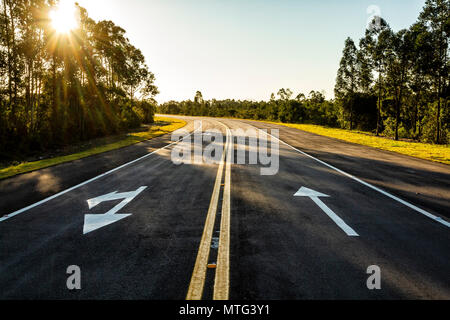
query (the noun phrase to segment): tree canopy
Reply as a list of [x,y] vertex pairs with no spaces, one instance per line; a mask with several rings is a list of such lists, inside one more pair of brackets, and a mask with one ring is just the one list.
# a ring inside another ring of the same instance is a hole
[[[449,58],[450,16],[450,0],[427,0],[417,22],[409,28],[394,32],[382,17],[375,17],[367,29],[364,38],[360,40],[359,49],[349,37],[346,41],[340,66],[337,74],[335,90],[336,102],[343,112],[343,119],[350,128],[361,127],[357,118],[359,113],[372,114],[373,105],[367,101],[360,100],[361,104],[354,102],[362,95],[377,97],[376,134],[382,132],[397,139],[403,137],[438,143],[449,143],[450,113],[448,105],[449,91]],[[377,79],[373,80],[375,74]]]
[[0,158],[7,159],[17,153],[30,152],[67,145],[72,143],[119,132],[138,126],[143,122],[152,122],[155,106],[154,95],[158,93],[154,75],[149,69],[141,51],[132,45],[126,34],[125,30],[110,21],[102,21],[96,22],[89,17],[85,9],[76,4],[78,25],[73,30],[63,33],[55,29],[50,18],[51,12],[57,8],[59,2],[50,0],[2,0],[0,6]]

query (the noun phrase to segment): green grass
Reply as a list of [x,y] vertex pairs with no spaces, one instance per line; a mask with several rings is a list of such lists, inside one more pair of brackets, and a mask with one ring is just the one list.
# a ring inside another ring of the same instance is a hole
[[148,130],[141,132],[135,132],[119,137],[118,141],[110,143],[100,144],[75,153],[54,157],[37,161],[26,162],[16,165],[0,168],[0,180],[20,174],[37,170],[76,160],[128,146],[172,132],[185,126],[186,122],[179,119],[164,117],[155,117],[155,121],[156,125],[149,126]]
[[384,150],[391,151],[419,158],[429,160],[446,164],[450,164],[450,149],[449,145],[437,145],[405,141],[397,141],[384,137],[378,137],[366,132],[353,131],[342,129],[330,128],[317,125],[303,124],[289,124],[273,122],[269,122],[272,123],[277,124],[313,133],[324,136],[330,137],[349,142],[372,147]]

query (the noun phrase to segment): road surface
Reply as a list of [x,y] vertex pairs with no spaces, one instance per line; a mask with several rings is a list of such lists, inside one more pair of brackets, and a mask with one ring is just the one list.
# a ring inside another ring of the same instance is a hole
[[[203,131],[213,129],[222,131],[223,139],[218,142],[223,153],[219,163],[174,164],[171,155],[173,150],[185,142],[172,141],[169,135],[119,150],[0,181],[0,299],[220,299],[450,299],[450,170],[448,166],[315,135],[290,128],[259,122],[225,119],[181,117],[187,121],[186,132],[193,145],[208,146],[207,142],[195,141],[194,120],[202,120]],[[232,134],[238,129],[255,130],[272,143],[279,142],[279,171],[274,175],[261,175],[262,164],[237,164],[233,155],[240,142]],[[370,290],[367,285],[369,265],[379,267],[381,288]],[[66,273],[69,266],[79,266],[81,290],[69,290],[67,285],[73,273]],[[279,140],[258,130],[261,128],[276,136],[274,129],[279,129]]]

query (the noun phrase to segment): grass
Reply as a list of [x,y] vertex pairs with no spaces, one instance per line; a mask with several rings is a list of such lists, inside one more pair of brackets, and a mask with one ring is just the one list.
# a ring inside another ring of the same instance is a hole
[[419,158],[429,160],[446,164],[450,164],[450,149],[449,145],[435,145],[431,144],[405,141],[397,141],[384,137],[378,137],[370,133],[325,127],[324,126],[305,124],[290,124],[271,122],[272,123],[277,124],[305,131],[324,136],[330,137],[349,142],[372,147],[384,150],[391,151]]
[[155,124],[148,126],[145,131],[133,132],[127,134],[111,137],[98,139],[93,143],[89,143],[83,147],[81,151],[77,152],[35,161],[25,162],[15,165],[4,167],[0,167],[0,180],[20,174],[29,172],[84,158],[87,157],[128,146],[166,134],[174,131],[185,126],[186,122],[179,119],[157,116],[155,119]]

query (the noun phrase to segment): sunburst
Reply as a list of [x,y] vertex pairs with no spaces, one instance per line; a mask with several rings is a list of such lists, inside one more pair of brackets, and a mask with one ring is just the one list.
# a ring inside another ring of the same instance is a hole
[[51,22],[53,27],[57,33],[68,33],[73,30],[77,29],[79,25],[79,19],[77,10],[73,1],[69,0],[61,0],[57,8],[51,11],[49,15]]

